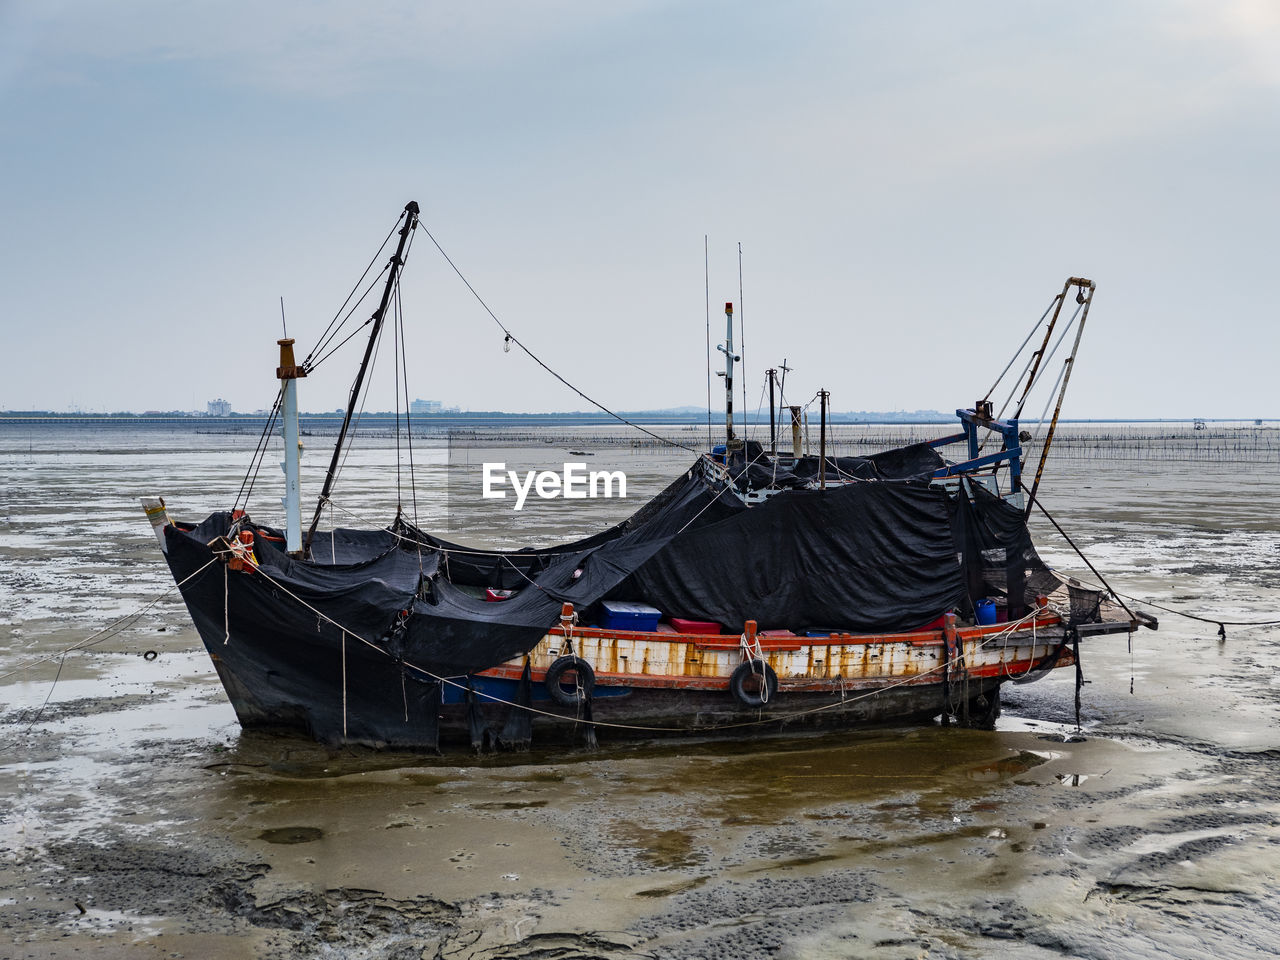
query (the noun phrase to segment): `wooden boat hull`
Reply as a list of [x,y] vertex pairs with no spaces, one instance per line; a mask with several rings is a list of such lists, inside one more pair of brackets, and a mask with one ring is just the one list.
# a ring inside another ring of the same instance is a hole
[[[546,697],[534,697],[534,707],[545,712],[532,718],[532,742],[538,745],[588,743],[590,729],[600,742],[681,737],[752,738],[788,730],[833,729],[887,724],[931,722],[942,714],[944,701],[970,726],[990,727],[998,713],[998,691],[1004,679],[972,678],[967,688],[967,700],[958,689],[945,694],[942,683],[917,684],[879,691],[874,697],[841,699],[837,693],[781,692],[767,708],[747,708],[737,703],[728,693],[674,688],[623,688],[617,695],[593,699],[591,723],[586,721],[582,711],[562,706]],[[466,704],[444,704],[441,713],[441,743],[459,746],[467,744],[469,725]],[[497,704],[479,707],[486,728],[496,734],[484,746],[500,746],[498,737],[507,716],[507,708]]]
[[[1060,618],[1047,610],[1033,623],[1015,629],[1005,624],[880,635],[760,636],[759,656],[777,677],[777,689],[764,705],[743,704],[731,690],[731,677],[745,660],[740,637],[579,629],[550,631],[536,647],[525,657],[465,677],[429,678],[352,643],[345,652],[316,652],[292,660],[302,672],[317,664],[319,669],[285,683],[279,669],[259,659],[265,644],[207,643],[210,653],[243,727],[291,730],[325,742],[424,751],[455,747],[487,748],[686,736],[752,737],[790,729],[853,727],[858,725],[930,721],[945,713],[976,726],[991,725],[998,711],[1000,685],[1075,663]],[[555,698],[547,683],[548,671],[569,653],[586,661],[594,680],[589,703],[579,696]]]

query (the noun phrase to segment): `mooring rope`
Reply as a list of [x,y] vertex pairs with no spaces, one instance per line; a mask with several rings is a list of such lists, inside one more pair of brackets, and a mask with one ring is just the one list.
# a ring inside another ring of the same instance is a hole
[[1094,566],[1079,547],[1048,512],[1039,499],[1035,498],[1033,502],[1099,580],[1102,585],[1082,583],[1086,586],[1104,590],[1116,599],[1133,620],[1138,620],[1123,600],[1128,600],[1146,605],[1180,617],[1218,626],[1218,635],[1221,639],[1226,640],[1225,626],[1256,627],[1280,625],[1280,619],[1252,621],[1235,621],[1189,613],[1166,606],[1146,598],[1135,597],[1117,592]]
[[71,652],[101,643],[116,635],[137,620],[145,613],[174,591],[179,589],[219,559],[214,557],[189,576],[171,586],[142,607],[114,621],[92,635],[65,648],[59,652],[22,664],[6,673],[0,675],[1,681],[31,668],[65,656]]
[[1089,568],[1105,587],[1106,591],[1114,597],[1129,616],[1131,621],[1137,621],[1138,619],[1087,557],[1083,552],[1050,514],[1037,497],[1032,497],[1032,502],[1050,522],[1059,533],[1086,564]]
[[1105,589],[1111,592],[1116,596],[1157,609],[1170,614],[1199,622],[1215,625],[1219,627],[1218,635],[1222,639],[1226,639],[1225,626],[1248,628],[1280,625],[1280,619],[1252,621],[1237,621],[1199,615],[1169,607],[1148,598],[1136,597],[1116,592],[1107,587],[1101,587],[1076,578],[1081,583],[1085,586],[1097,589]]

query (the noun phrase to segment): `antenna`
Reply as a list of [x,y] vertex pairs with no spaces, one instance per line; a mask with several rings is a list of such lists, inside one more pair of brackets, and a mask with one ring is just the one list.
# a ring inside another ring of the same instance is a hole
[[787,359],[786,356],[780,366],[781,376],[779,383],[779,412],[782,406],[785,402],[785,384],[787,373],[793,369],[788,366]]
[[744,437],[747,433],[747,417],[748,413],[747,398],[747,382],[745,362],[745,311],[743,299],[742,262],[742,244],[738,241],[739,303],[739,331],[740,337],[739,348],[742,360],[741,378],[742,384],[742,416]]
[[775,388],[778,371],[774,368],[769,368],[766,372],[768,382],[769,402],[769,422],[770,456],[776,459],[777,450],[775,414]]
[[282,326],[282,336],[287,339],[287,326],[285,320],[285,312],[283,300],[283,296],[280,296],[280,303]]
[[726,396],[726,455],[732,451],[741,448],[743,442],[734,436],[733,423],[733,365],[742,358],[734,353],[733,334],[733,302],[725,302],[726,328],[725,344],[717,345],[717,349],[725,354],[725,369],[724,373]]
[[704,277],[706,305],[706,378],[707,408],[708,452],[713,445],[711,399],[710,321],[709,302],[709,245],[708,236],[704,233]]

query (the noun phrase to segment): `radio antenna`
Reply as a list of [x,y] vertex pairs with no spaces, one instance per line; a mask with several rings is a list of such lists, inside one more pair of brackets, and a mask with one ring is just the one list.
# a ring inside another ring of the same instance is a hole
[[744,437],[748,434],[747,425],[748,408],[747,403],[747,380],[745,362],[745,308],[743,300],[742,244],[738,241],[739,303],[739,347],[741,359],[741,373],[743,404],[742,408],[743,431]]
[[709,292],[709,244],[708,235],[704,234],[704,269],[706,324],[706,384],[707,408],[708,452],[713,445],[711,399],[710,323]]

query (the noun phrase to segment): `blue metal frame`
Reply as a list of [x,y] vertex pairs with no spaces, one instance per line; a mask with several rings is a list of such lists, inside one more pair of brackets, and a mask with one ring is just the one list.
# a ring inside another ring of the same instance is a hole
[[[964,431],[928,442],[930,447],[939,447],[967,441],[969,460],[936,471],[932,477],[941,478],[971,472],[1008,461],[1010,474],[1010,493],[1017,493],[1021,487],[1021,465],[1022,451],[1019,438],[1019,423],[1017,419],[1003,420],[979,418],[973,409],[956,410]],[[1000,434],[1003,448],[996,453],[979,457],[979,428]]]
[[[957,409],[956,413],[961,422],[962,432],[948,435],[926,442],[929,447],[938,448],[960,443],[967,443],[969,459],[937,470],[930,476],[936,480],[973,472],[1007,462],[1009,467],[1010,494],[1021,491],[1022,453],[1019,437],[1019,423],[1017,419],[1002,420],[979,417],[974,409]],[[999,434],[1001,439],[1001,449],[995,453],[979,456],[980,443],[979,428]],[[726,445],[715,445],[710,455],[713,461],[723,463],[727,460]]]

